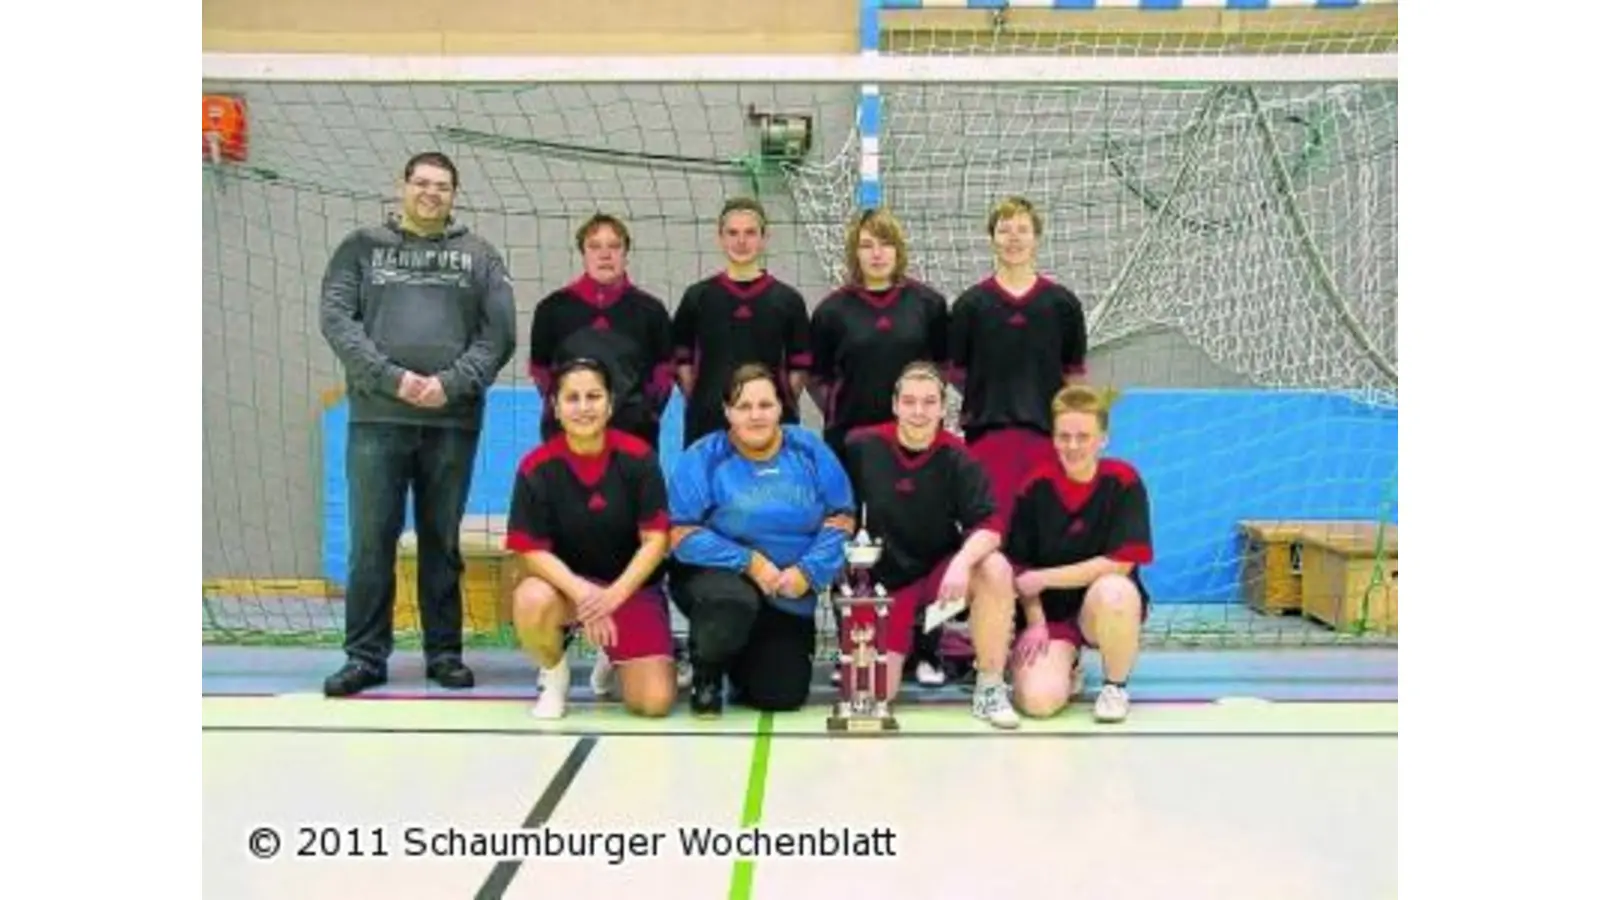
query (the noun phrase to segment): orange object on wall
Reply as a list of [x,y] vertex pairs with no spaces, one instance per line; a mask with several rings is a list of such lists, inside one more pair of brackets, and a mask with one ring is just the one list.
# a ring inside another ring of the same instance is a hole
[[213,160],[213,135],[217,145],[216,149],[222,160],[241,162],[246,160],[248,152],[248,133],[245,101],[240,97],[228,95],[203,95],[203,159]]

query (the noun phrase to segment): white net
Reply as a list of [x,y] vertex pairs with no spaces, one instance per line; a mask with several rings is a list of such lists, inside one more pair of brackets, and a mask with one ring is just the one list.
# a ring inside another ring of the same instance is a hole
[[[338,642],[348,542],[342,460],[341,371],[318,330],[318,290],[330,253],[346,233],[395,213],[402,165],[414,152],[442,149],[460,168],[457,218],[501,249],[515,282],[519,328],[516,356],[499,380],[510,406],[493,406],[468,509],[469,544],[486,550],[495,546],[516,463],[538,437],[528,423],[527,331],[536,301],[580,272],[574,230],[596,211],[621,216],[631,230],[630,276],[674,309],[684,289],[722,266],[714,228],[720,205],[731,195],[757,195],[767,206],[772,225],[768,265],[814,301],[833,286],[788,187],[790,178],[822,185],[808,171],[849,172],[826,162],[850,144],[856,94],[850,87],[809,84],[583,83],[403,83],[299,82],[260,80],[207,80],[205,91],[245,98],[250,122],[250,156],[244,163],[207,164],[203,206],[204,629],[212,641]],[[750,113],[802,110],[814,119],[811,157],[790,166],[762,157]],[[496,585],[477,551],[469,561],[467,627],[481,640],[502,641],[494,603],[480,597]],[[400,603],[414,611],[414,561],[401,554]],[[411,640],[416,615],[401,610],[400,639]]]
[[[1395,81],[1351,73],[1390,65],[1396,42],[1391,9],[1340,18],[1308,9],[1240,20],[1236,29],[1150,32],[1150,16],[1089,20],[1041,10],[959,15],[906,15],[882,36],[891,62],[962,60],[978,70],[1002,68],[1028,56],[1050,56],[1098,77],[1045,81],[882,83],[880,144],[881,200],[907,224],[914,275],[953,293],[983,277],[994,264],[984,221],[993,205],[1008,194],[1029,198],[1045,214],[1039,268],[1071,287],[1087,307],[1092,380],[1147,392],[1113,416],[1113,453],[1135,461],[1152,486],[1161,567],[1147,574],[1157,600],[1151,628],[1166,643],[1279,643],[1326,639],[1313,622],[1397,638],[1398,98]],[[1120,77],[1130,70],[1101,64],[1131,59],[1150,61],[1148,81]],[[1173,61],[1194,63],[1195,78],[1173,77]],[[1250,77],[1217,77],[1234,62]]]
[[[1085,74],[1080,81],[883,83],[880,87],[882,200],[909,226],[915,273],[941,287],[970,284],[993,264],[982,225],[992,204],[1007,194],[1025,195],[1047,212],[1040,267],[1068,282],[1090,308],[1091,346],[1106,347],[1151,333],[1173,332],[1207,357],[1227,383],[1353,391],[1392,404],[1397,383],[1397,84],[1391,80],[1339,80],[1338,71],[1369,70],[1398,49],[1393,5],[1382,4],[1354,10],[1276,9],[1225,20],[1198,9],[1156,16],[1135,11],[1080,13],[1035,9],[905,11],[885,14],[881,46],[892,65],[960,60],[976,73],[1028,59],[1052,58]],[[796,197],[818,223],[833,221],[852,204],[842,167],[856,163],[856,153],[827,169],[798,172]],[[838,230],[817,230],[812,236],[823,259],[842,258]],[[1131,62],[1146,69],[1144,82],[1107,76],[1139,71],[1111,65]],[[1247,80],[1224,77],[1230,64],[1250,73]]]
[[1029,197],[1046,211],[1040,266],[1072,286],[1090,309],[1091,345],[1100,348],[1156,330],[1173,329],[1235,378],[1255,385],[1392,392],[1396,381],[1396,110],[1394,85],[1224,86],[1189,87],[1093,86],[888,86],[884,87],[883,188],[885,203],[908,221],[919,275],[939,286],[970,283],[992,263],[983,223],[993,202],[1010,193]]
[[[984,83],[981,64],[960,82],[884,83],[881,151],[884,198],[910,229],[913,274],[953,296],[989,272],[984,217],[1003,194],[1030,196],[1046,213],[1040,264],[1079,293],[1091,313],[1092,371],[1124,387],[1169,392],[1120,421],[1116,450],[1133,453],[1160,483],[1158,605],[1204,612],[1153,621],[1151,643],[1307,643],[1344,638],[1298,620],[1257,618],[1242,603],[1267,577],[1251,574],[1235,527],[1250,519],[1392,520],[1395,369],[1395,86],[1387,82],[1143,84],[1081,82]],[[731,194],[757,194],[772,215],[769,267],[816,304],[841,278],[844,224],[855,209],[861,159],[856,86],[840,83],[618,82],[614,77],[549,84],[501,81],[207,80],[204,90],[246,98],[252,138],[248,162],[209,165],[204,211],[205,633],[208,640],[338,643],[347,538],[337,393],[343,377],[317,331],[317,290],[329,253],[343,235],[390,212],[404,159],[421,150],[444,150],[461,168],[460,218],[503,250],[518,289],[519,349],[498,387],[526,393],[526,330],[535,301],[577,274],[573,229],[597,210],[623,216],[632,231],[631,277],[674,307],[684,288],[722,265],[713,237],[717,211]],[[941,30],[886,33],[890,53],[964,55],[1059,49],[1157,57],[1231,51],[1201,39],[1027,37],[1021,45],[1003,30],[978,35]],[[493,406],[467,514],[481,546],[493,548],[515,462],[535,438],[518,409]],[[1217,386],[1355,391],[1366,402],[1308,413],[1285,395],[1200,413],[1204,392]],[[802,160],[764,159],[751,124],[761,112],[810,115],[813,145]],[[476,642],[510,643],[500,618],[486,552],[469,558],[467,624]],[[1240,465],[1219,478],[1199,469]]]

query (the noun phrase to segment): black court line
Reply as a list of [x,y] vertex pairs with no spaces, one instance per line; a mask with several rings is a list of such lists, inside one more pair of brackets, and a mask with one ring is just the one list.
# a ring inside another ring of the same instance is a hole
[[[1398,738],[1398,730],[1364,731],[1121,731],[1112,726],[1090,732],[1051,732],[1030,730],[1026,727],[1013,731],[961,732],[902,732],[886,735],[850,735],[827,733],[820,722],[816,732],[773,732],[771,739],[826,740],[1006,740],[1030,739],[1237,738]],[[677,737],[748,740],[758,737],[756,732],[703,731],[691,729],[642,731],[595,729],[578,732],[544,732],[521,729],[463,728],[241,725],[237,726],[202,726],[202,732],[318,734],[337,735],[381,734],[491,736],[530,738],[581,738],[589,742],[602,737],[630,738]]]
[[[522,829],[535,829],[543,826],[549,819],[591,754],[598,741],[598,736],[591,734],[582,737],[572,749],[523,822]],[[476,894],[477,900],[499,900],[520,869],[523,860],[515,859],[498,862]]]

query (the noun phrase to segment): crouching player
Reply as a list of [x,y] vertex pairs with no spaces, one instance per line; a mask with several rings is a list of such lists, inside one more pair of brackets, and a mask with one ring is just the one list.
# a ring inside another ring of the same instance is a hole
[[[893,422],[855,429],[845,441],[846,465],[864,508],[864,528],[884,546],[872,575],[892,597],[881,645],[887,650],[888,696],[892,701],[898,690],[904,658],[911,649],[919,612],[931,605],[968,601],[978,674],[972,714],[1000,728],[1015,728],[1020,722],[1011,705],[1003,677],[1014,612],[1012,568],[998,550],[1001,539],[995,501],[986,475],[961,442],[943,428],[945,384],[934,364],[921,362],[906,366],[894,387]],[[857,606],[846,621],[871,622],[876,618],[871,606]]]
[[1137,471],[1128,462],[1100,457],[1108,432],[1111,395],[1079,385],[1061,389],[1052,402],[1055,459],[1036,468],[1024,481],[1013,510],[1004,551],[1016,570],[1020,633],[1014,651],[1014,681],[1017,706],[1025,716],[1050,717],[1065,707],[1075,689],[1078,651],[1084,646],[1099,648],[1105,682],[1095,702],[1094,717],[1103,722],[1121,722],[1130,711],[1126,684],[1138,651],[1142,624],[1148,614],[1149,597],[1139,577],[1138,567],[1153,561],[1147,491]]
[[542,687],[532,712],[537,719],[563,716],[571,677],[564,646],[569,628],[576,627],[617,667],[624,707],[641,716],[665,716],[675,701],[676,686],[667,602],[660,588],[661,565],[668,548],[667,494],[657,456],[642,439],[608,427],[614,397],[605,366],[588,358],[565,363],[552,378],[559,433],[524,458],[516,476],[508,524],[506,547],[519,554],[527,576],[513,590],[513,620],[521,644],[541,669]]

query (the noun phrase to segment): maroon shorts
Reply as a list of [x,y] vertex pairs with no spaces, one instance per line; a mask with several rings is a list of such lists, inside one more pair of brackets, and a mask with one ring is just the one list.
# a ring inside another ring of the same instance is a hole
[[[606,648],[601,648],[612,662],[619,663],[654,657],[671,658],[674,651],[667,602],[659,586],[648,586],[633,594],[612,613],[616,633],[615,644]],[[569,628],[577,631],[579,626],[573,623]]]
[[[908,656],[914,643],[914,633],[918,625],[918,612],[936,601],[938,589],[953,557],[946,557],[922,578],[890,593],[890,605],[886,616],[885,631],[879,644],[883,651]],[[876,613],[871,605],[851,607],[849,622],[856,624],[875,624]],[[846,647],[852,646],[853,642],[846,640],[841,643]]]
[[[1094,643],[1088,640],[1081,627],[1078,620],[1083,614],[1081,609],[1073,619],[1060,621],[1046,621],[1050,641],[1065,641],[1076,648],[1083,648],[1098,649]],[[1141,604],[1141,622],[1148,621],[1149,606],[1148,601]]]
[[1055,451],[1052,439],[1031,429],[1021,428],[1007,428],[987,432],[970,444],[968,450],[988,476],[995,497],[997,516],[1003,529],[1008,529],[1013,506],[1024,480],[1033,470],[1054,458]]
[[1050,621],[1046,623],[1050,641],[1064,641],[1075,648],[1094,647],[1089,641],[1076,620],[1068,621]]

